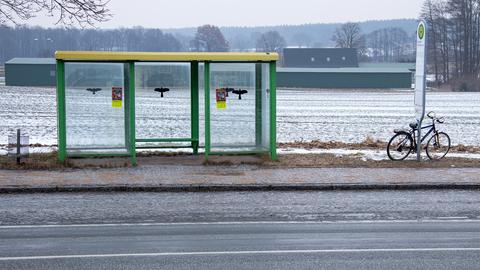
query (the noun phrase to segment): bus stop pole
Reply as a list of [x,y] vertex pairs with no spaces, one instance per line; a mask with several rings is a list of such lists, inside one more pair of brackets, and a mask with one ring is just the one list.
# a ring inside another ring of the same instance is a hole
[[417,144],[417,161],[421,161],[421,152],[422,148],[421,135],[421,130],[422,120],[419,120],[418,123],[418,127],[417,140],[416,138]]
[[414,101],[415,107],[415,111],[417,122],[417,138],[416,142],[417,146],[417,161],[421,161],[421,153],[422,147],[421,136],[422,122],[425,115],[426,95],[426,76],[427,62],[426,60],[427,56],[426,52],[428,35],[427,34],[427,25],[425,21],[420,21],[418,25],[417,32],[417,40],[416,65],[415,88],[415,97]]
[[21,154],[21,133],[20,129],[17,129],[17,136],[16,153],[16,160],[17,164],[20,164]]

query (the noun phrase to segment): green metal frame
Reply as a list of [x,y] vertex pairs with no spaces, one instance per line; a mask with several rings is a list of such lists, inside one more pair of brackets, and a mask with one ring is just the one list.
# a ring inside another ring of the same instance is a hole
[[58,158],[59,162],[64,163],[66,160],[67,155],[66,150],[66,119],[65,96],[65,63],[61,60],[57,60],[56,70],[57,88],[57,123],[58,145]]
[[130,88],[129,80],[130,72],[130,65],[128,64],[123,64],[124,66],[123,71],[124,69],[124,83],[125,87],[124,96],[126,102],[124,104],[124,121],[125,145],[127,149],[130,149],[131,142],[130,139],[130,103],[129,105],[130,92],[129,88]]
[[137,163],[136,154],[136,132],[135,125],[136,121],[135,108],[135,98],[136,94],[135,87],[135,83],[136,79],[135,74],[135,62],[130,61],[128,62],[130,75],[129,80],[129,110],[130,116],[129,114],[130,126],[129,124],[130,132],[130,141],[129,150],[131,157],[131,162],[134,167]]
[[[192,148],[194,154],[197,155],[199,147],[199,86],[198,77],[199,71],[198,67],[199,65],[198,61],[191,61],[190,64],[190,86],[191,94],[190,92],[191,100],[191,138],[142,138],[134,140],[139,143],[166,143],[185,142],[189,142],[192,144],[189,146],[176,146],[172,145],[168,146],[136,146],[137,149],[163,149]],[[167,63],[187,63],[184,61],[168,61]],[[161,61],[157,62],[165,63],[166,62]]]
[[255,125],[256,141],[256,145],[257,147],[261,145],[262,143],[262,93],[262,64],[256,64],[255,67]]
[[[208,160],[210,155],[241,155],[264,154],[269,154],[272,160],[277,160],[276,137],[276,62],[269,62],[270,92],[269,106],[270,112],[270,121],[269,132],[270,141],[269,150],[257,150],[235,151],[226,151],[222,152],[216,151],[211,152],[211,119],[210,96],[210,62],[205,62],[204,80],[205,98],[205,160]],[[261,112],[262,100],[262,68],[261,64],[266,62],[258,62],[255,67],[255,93],[256,97],[255,108],[255,116],[256,122],[255,126],[256,136],[256,145],[261,144],[262,134],[262,116]],[[233,63],[231,62],[212,62],[215,63]],[[256,63],[254,62],[241,62],[244,63]],[[240,62],[232,62],[236,64]]]
[[276,147],[277,143],[276,134],[276,62],[272,62],[271,61],[269,70],[270,72],[270,104],[270,158],[273,160],[277,160],[277,151]]
[[199,64],[196,60],[190,63],[191,70],[190,74],[191,78],[190,82],[191,88],[191,139],[194,156],[198,154],[199,144],[199,85]]
[[173,149],[171,148],[180,149],[188,149],[192,147],[187,145],[185,146],[174,146],[176,147],[168,146],[137,146],[136,149],[152,149],[150,150],[157,149]]
[[210,62],[205,62],[204,65],[204,88],[205,94],[204,92],[205,106],[205,117],[204,115],[205,121],[205,150],[204,157],[205,155],[205,160],[208,160],[211,150],[211,137],[210,116]]
[[[135,116],[135,63],[140,61],[73,61],[57,60],[57,104],[58,138],[58,158],[59,162],[65,162],[68,157],[130,157],[132,165],[137,165],[136,153],[137,149],[175,148],[192,148],[195,155],[197,154],[200,147],[199,142],[200,132],[199,121],[199,61],[190,61],[191,76],[190,80],[191,90],[191,138],[158,138],[136,139]],[[277,156],[276,151],[276,62],[249,62],[247,61],[217,62],[204,61],[204,92],[205,114],[205,158],[207,161],[210,155],[236,155],[269,154],[272,160],[276,160]],[[128,153],[113,153],[109,154],[103,153],[67,153],[66,129],[65,62],[80,62],[121,63],[125,63],[125,87],[129,91],[125,91],[125,133],[126,145]],[[270,124],[269,129],[270,141],[269,150],[227,151],[223,152],[211,151],[210,72],[210,63],[255,63],[255,94],[256,98],[255,107],[255,115],[256,123],[255,127],[256,137],[256,146],[260,145],[262,136],[262,115],[261,111],[262,101],[262,64],[269,63],[270,91],[269,109],[270,111]],[[154,142],[164,143],[173,142],[190,142],[192,146],[136,146],[137,142],[143,143]]]
[[145,143],[150,142],[196,142],[194,141],[198,142],[198,139],[188,138],[153,138],[151,139],[137,139],[136,142],[141,142]]
[[[107,153],[73,153],[69,154],[67,153],[66,126],[66,108],[65,77],[65,61],[61,60],[57,60],[56,70],[57,86],[57,106],[58,146],[58,158],[59,162],[64,163],[68,157],[130,157],[132,165],[136,166],[137,162],[136,155],[135,132],[135,62],[133,61],[122,62],[116,61],[106,61],[101,63],[123,63],[125,72],[124,81],[125,87],[127,91],[125,91],[125,142],[127,153]],[[70,62],[86,62],[84,61],[67,61]]]

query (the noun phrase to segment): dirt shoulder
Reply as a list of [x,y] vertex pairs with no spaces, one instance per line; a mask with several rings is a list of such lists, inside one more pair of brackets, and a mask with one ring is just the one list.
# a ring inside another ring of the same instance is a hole
[[[253,165],[265,168],[279,169],[284,168],[480,168],[480,160],[476,159],[447,157],[439,161],[434,161],[426,159],[421,162],[414,160],[397,161],[383,160],[368,160],[359,155],[344,155],[340,156],[332,154],[279,154],[277,161],[271,161],[268,156],[233,156],[211,157],[207,163],[203,156],[181,155],[168,156],[158,155],[141,156],[137,158],[139,167],[146,165],[150,166],[159,165],[165,165],[221,167],[244,165]],[[61,164],[56,161],[56,157],[48,156],[44,159],[37,158],[24,160],[20,165],[15,164],[14,160],[0,161],[0,170],[44,170],[59,171],[73,169],[99,169],[122,168],[133,168],[128,158],[104,158],[82,159],[72,159],[66,164]]]
[[[361,150],[381,150],[385,151],[387,147],[388,142],[379,140],[375,140],[371,138],[367,137],[364,141],[357,143],[349,143],[334,141],[321,141],[317,140],[311,141],[299,141],[284,143],[279,143],[278,146],[280,148],[287,148],[310,149],[338,149]],[[450,152],[455,153],[480,153],[480,146],[473,146],[460,144],[458,145],[454,145],[451,147]]]
[[365,160],[359,157],[353,156],[338,156],[330,154],[292,154],[279,156],[278,162],[264,161],[266,166],[282,168],[297,168],[301,167],[318,168],[480,168],[480,160],[476,159],[460,158],[446,158],[439,161],[423,160],[419,162],[415,160],[398,161],[382,160]]
[[[386,142],[368,138],[364,141],[359,143],[327,142],[318,141],[281,143],[279,145],[278,161],[271,161],[268,156],[211,156],[207,163],[202,155],[194,156],[190,154],[171,152],[151,152],[138,154],[138,165],[172,165],[195,166],[222,166],[253,165],[265,168],[383,168],[480,168],[480,146],[454,145],[447,157],[439,161],[425,159],[418,163],[412,155],[410,160],[392,162],[385,156]],[[0,169],[7,170],[59,170],[96,168],[94,169],[125,168],[132,167],[129,158],[103,158],[81,159],[69,159],[67,163],[61,164],[57,162],[57,152],[32,154],[18,165],[12,157],[0,156]],[[374,153],[373,158],[367,153]],[[294,152],[302,149],[302,153]]]

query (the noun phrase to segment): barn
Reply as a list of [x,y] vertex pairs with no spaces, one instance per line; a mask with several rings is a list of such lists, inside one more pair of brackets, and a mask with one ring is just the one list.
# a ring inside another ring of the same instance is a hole
[[277,81],[278,87],[289,88],[308,88],[331,89],[355,89],[366,88],[370,89],[411,88],[413,80],[413,73],[415,69],[415,63],[358,63],[357,49],[317,48],[288,48],[284,49],[283,60],[283,67],[278,69],[277,76]]
[[5,63],[5,86],[23,86],[46,87],[56,87],[56,63],[54,58],[14,58]]

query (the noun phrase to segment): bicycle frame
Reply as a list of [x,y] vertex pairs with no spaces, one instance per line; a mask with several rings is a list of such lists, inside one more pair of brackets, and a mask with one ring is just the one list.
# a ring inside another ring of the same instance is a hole
[[[434,121],[433,119],[432,124],[425,126],[421,127],[421,130],[428,129],[429,129],[427,133],[422,137],[420,143],[423,143],[431,133],[435,134],[437,133],[435,123],[435,119]],[[416,133],[418,132],[418,128],[416,128],[411,130],[411,134],[413,139],[413,145],[412,147],[415,152],[416,152],[417,148],[417,138]]]

